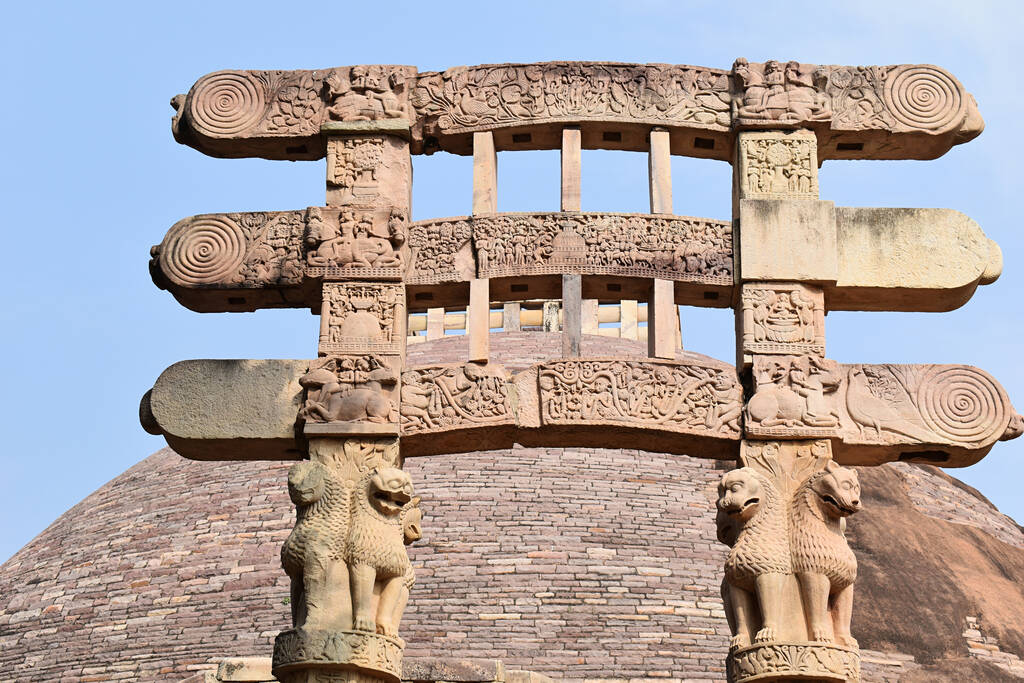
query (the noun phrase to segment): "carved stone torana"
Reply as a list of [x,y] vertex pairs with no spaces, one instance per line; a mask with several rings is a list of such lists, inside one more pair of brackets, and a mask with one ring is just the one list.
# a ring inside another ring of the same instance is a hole
[[403,435],[426,431],[436,432],[469,426],[508,422],[512,415],[509,381],[502,367],[489,363],[485,365],[469,362],[464,364],[411,369],[403,372],[401,390],[401,418]]
[[405,294],[404,287],[399,284],[346,282],[324,284],[319,351],[321,355],[352,352],[398,353],[403,350],[406,322]]
[[306,211],[305,254],[307,276],[328,279],[378,278],[387,279],[401,279],[408,264],[408,236],[407,217],[404,210],[395,208],[371,211],[311,207]]
[[540,415],[542,424],[595,424],[636,423],[663,430],[687,433],[719,433],[728,438],[738,438],[742,406],[742,391],[734,371],[679,362],[596,360],[566,360],[542,364],[539,369]]
[[832,462],[828,440],[809,442],[743,442],[741,453],[742,467],[724,474],[718,491],[718,537],[731,548],[726,564],[723,597],[733,636],[729,656],[730,681],[785,680],[795,676],[813,676],[816,680],[859,681],[858,645],[849,633],[857,562],[844,537],[846,518],[860,510],[860,488],[855,471]]
[[399,378],[398,374],[399,358],[377,355],[351,356],[333,356],[320,360],[298,382],[307,391],[303,406],[298,418],[307,423],[366,422],[379,424],[398,423],[397,399]]
[[468,219],[472,224],[480,277],[495,277],[579,272],[589,274],[609,274],[691,281],[712,284],[731,284],[733,266],[731,228],[726,222],[684,217],[661,217],[624,214],[555,213],[551,214],[505,214]]
[[471,221],[463,218],[454,218],[437,221],[428,221],[413,223],[410,227],[410,245],[412,265],[406,279],[407,284],[438,284],[446,282],[466,282],[476,277],[476,262],[472,241],[473,233]]
[[354,136],[329,135],[327,142],[327,202],[328,206],[396,207],[407,209],[411,203],[411,165],[408,142],[394,135],[369,135]]
[[818,199],[817,137],[810,131],[793,131],[789,132],[775,132],[741,133],[738,137],[737,168],[737,189],[741,198]]
[[823,356],[825,352],[825,331],[824,327],[825,307],[824,295],[821,289],[797,284],[749,283],[741,287],[741,310],[736,322],[740,327],[741,354],[810,354]]

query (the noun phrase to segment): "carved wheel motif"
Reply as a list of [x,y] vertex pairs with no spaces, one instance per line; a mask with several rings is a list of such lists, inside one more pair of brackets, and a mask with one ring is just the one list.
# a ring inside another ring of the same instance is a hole
[[897,121],[909,127],[937,133],[942,132],[959,123],[964,115],[964,102],[958,85],[947,73],[933,67],[923,66],[908,66],[893,72],[888,79],[885,91],[886,104]]
[[918,404],[920,412],[928,427],[937,434],[953,442],[967,445],[984,443],[993,440],[1004,431],[1008,419],[1006,407],[1007,401],[999,386],[985,373],[970,367],[940,367],[935,368],[924,379],[918,391]]
[[191,95],[189,113],[195,127],[202,133],[213,136],[233,136],[255,125],[262,117],[265,109],[265,97],[263,85],[248,73],[234,71],[223,71],[209,75],[198,82]]
[[217,283],[223,281],[238,271],[245,257],[246,239],[240,227],[224,216],[205,216],[181,225],[168,236],[166,249],[161,252],[164,270],[171,279],[186,285]]

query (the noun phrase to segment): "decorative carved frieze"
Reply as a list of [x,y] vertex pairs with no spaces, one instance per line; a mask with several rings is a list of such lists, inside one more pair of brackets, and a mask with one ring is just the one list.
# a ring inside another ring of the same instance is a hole
[[1000,384],[980,369],[964,365],[845,365],[812,356],[755,356],[753,363],[755,390],[746,407],[745,432],[752,437],[787,438],[825,437],[840,438],[845,445],[933,446],[940,451],[952,449],[986,449],[1002,437],[1014,438],[1017,415]]
[[[377,634],[352,631],[318,631],[302,629],[291,629],[281,632],[275,639],[272,669],[277,679],[283,681],[290,672],[315,670],[322,667],[326,676],[330,676],[339,669],[353,669],[367,675],[367,681],[387,681],[397,683],[401,680],[401,666],[404,641]],[[345,676],[346,683],[351,683],[351,679]]]
[[499,365],[468,362],[463,364],[415,368],[405,371],[402,376],[401,393],[401,419],[403,435],[421,432],[438,432],[454,429],[511,422],[513,418],[510,396],[510,383],[503,368]]
[[196,215],[178,222],[169,230],[162,244],[152,249],[151,270],[155,278],[183,287],[213,287],[238,288],[289,286],[301,284],[304,274],[301,241],[306,225],[301,212],[257,212]]
[[539,365],[540,415],[542,424],[620,424],[693,434],[719,434],[728,439],[739,436],[742,405],[742,391],[734,371],[681,362],[598,360],[562,360]]
[[472,240],[473,229],[470,220],[463,218],[453,218],[412,223],[409,230],[410,236],[411,265],[406,280],[409,285],[426,284],[438,284],[446,282],[466,282],[476,277],[476,266]]
[[941,68],[929,65],[863,66],[814,65],[770,60],[763,63],[749,63],[741,57],[733,65],[736,91],[733,114],[733,125],[770,127],[783,124],[793,127],[827,121],[833,130],[880,130],[937,134],[959,130],[969,139],[982,131],[971,126],[970,114],[978,115],[973,99],[952,75]]
[[727,222],[685,217],[666,217],[634,214],[584,213],[517,214],[511,213],[471,218],[476,249],[479,278],[566,273],[605,274],[690,281],[712,284],[731,284],[733,270],[731,226]]
[[299,379],[299,383],[306,391],[303,406],[299,414],[299,420],[305,423],[366,423],[382,425],[398,423],[398,391],[400,356],[362,355],[331,356],[314,363],[308,372]]
[[846,518],[861,509],[859,482],[855,471],[832,462],[829,440],[809,442],[743,442],[739,468],[725,474],[720,481],[717,520],[719,540],[731,548],[725,564],[724,601],[732,636],[728,666],[733,680],[789,681],[795,677],[821,675],[821,680],[859,681],[859,657],[856,642],[849,633],[857,562],[845,538]]
[[441,73],[420,73],[410,98],[429,133],[436,129],[439,134],[486,130],[541,121],[635,121],[655,124],[678,123],[690,126],[724,129],[729,127],[729,77],[726,71],[677,65],[570,62],[551,62],[535,64],[508,64],[453,68]]
[[351,282],[324,283],[319,354],[324,355],[353,352],[388,353],[400,353],[403,348],[406,320],[405,293],[402,284]]
[[739,317],[741,349],[743,354],[803,354],[823,356],[825,352],[824,305],[824,292],[819,288],[796,284],[760,283],[742,284]]
[[741,199],[819,199],[818,178],[817,141],[814,133],[807,131],[795,131],[789,132],[774,131],[770,132],[743,132],[739,134],[737,146],[737,189]]

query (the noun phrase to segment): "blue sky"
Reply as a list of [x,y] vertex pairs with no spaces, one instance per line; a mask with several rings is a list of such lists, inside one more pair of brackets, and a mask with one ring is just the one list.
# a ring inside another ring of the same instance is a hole
[[[820,174],[821,196],[842,206],[949,207],[968,214],[1004,249],[1005,275],[956,312],[942,314],[832,313],[827,318],[829,356],[843,362],[943,362],[976,364],[994,374],[1024,411],[1024,371],[1019,358],[1024,268],[1019,216],[1022,92],[1013,75],[1019,60],[1012,50],[1024,25],[1018,3],[964,2],[622,2],[390,3],[283,4],[259,2],[87,3],[18,3],[6,9],[0,44],[4,74],[0,127],[5,133],[2,173],[7,257],[0,276],[5,298],[0,314],[5,390],[0,398],[5,446],[0,454],[0,561],[7,558],[76,502],[164,444],[138,427],[137,400],[166,366],[187,357],[298,358],[314,355],[318,321],[305,310],[206,315],[189,312],[151,284],[147,271],[148,251],[179,218],[204,212],[292,209],[323,203],[324,163],[213,159],[176,144],[171,137],[169,99],[207,72],[227,68],[315,68],[364,63],[410,64],[429,71],[462,64],[563,59],[678,63],[728,68],[737,56],[843,64],[934,63],[949,69],[976,97],[988,127],[981,137],[933,162],[826,162]],[[583,210],[647,211],[646,157],[634,153],[584,152]],[[557,152],[502,153],[499,162],[499,210],[556,210],[559,196]],[[471,160],[439,154],[415,159],[414,219],[466,214],[471,206]],[[678,214],[729,218],[730,170],[726,163],[677,158],[673,160],[674,206]],[[1018,521],[1024,518],[1019,482],[1024,468],[1024,439],[998,445],[980,465],[950,472],[977,488]],[[733,322],[728,311],[684,309],[684,346],[725,360],[733,357]]]

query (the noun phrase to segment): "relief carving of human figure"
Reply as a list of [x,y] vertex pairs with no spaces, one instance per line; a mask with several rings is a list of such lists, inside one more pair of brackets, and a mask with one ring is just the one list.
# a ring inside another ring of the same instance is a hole
[[363,65],[358,65],[351,68],[349,78],[346,79],[335,72],[328,76],[325,83],[326,93],[330,101],[328,108],[328,116],[334,120],[359,121],[387,118],[402,118],[405,114],[393,89],[401,83],[401,76],[396,73],[385,76],[376,69]]

